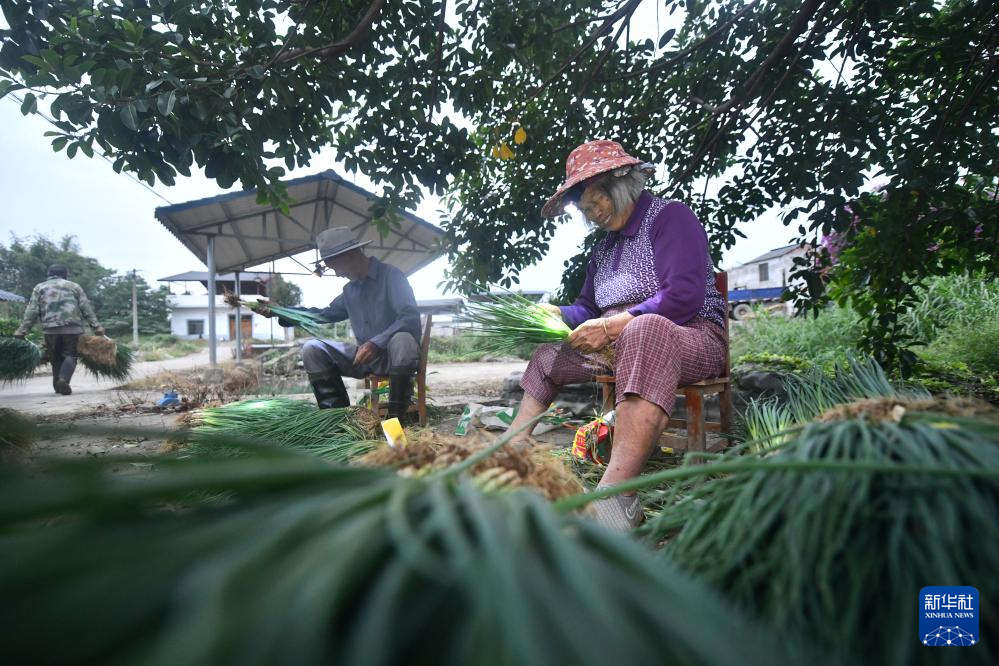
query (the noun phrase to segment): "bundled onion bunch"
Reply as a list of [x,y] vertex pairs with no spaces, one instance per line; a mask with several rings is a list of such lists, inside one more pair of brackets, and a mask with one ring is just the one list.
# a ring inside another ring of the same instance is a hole
[[[334,337],[334,331],[327,321],[312,313],[301,310],[268,303],[266,307],[274,315],[282,319],[292,322],[294,326],[302,329],[314,337],[321,338],[329,338]],[[242,301],[232,292],[226,291],[224,295],[225,302],[232,307],[245,307],[253,311],[260,305],[257,301]]]
[[541,307],[520,295],[511,293],[500,295],[490,295],[489,299],[481,302],[469,302],[466,306],[468,318],[480,327],[475,333],[491,349],[498,352],[510,352],[523,343],[545,343],[565,341],[572,329],[557,315]]
[[128,346],[118,343],[115,347],[114,361],[109,363],[103,358],[86,354],[84,350],[80,350],[79,359],[85,368],[98,378],[107,378],[119,381],[123,381],[131,376],[134,354]]
[[[999,636],[999,610],[991,601],[999,595],[999,464],[999,422],[995,411],[983,404],[947,402],[891,386],[875,363],[852,363],[831,379],[818,376],[796,382],[792,407],[774,423],[796,422],[795,426],[767,436],[785,441],[752,455],[726,454],[709,465],[676,469],[647,478],[646,483],[669,478],[678,482],[664,496],[665,508],[643,528],[655,542],[667,542],[663,554],[770,625],[783,628],[839,655],[845,663],[896,664],[939,664],[937,653],[920,645],[915,634],[915,601],[922,586],[943,584],[977,586],[982,599],[980,633]],[[967,663],[996,663],[997,647],[983,640]]]
[[[508,664],[524,665],[636,663],[716,666],[822,662],[746,619],[705,587],[627,539],[572,516],[560,516],[536,495],[519,491],[485,495],[455,469],[421,480],[405,479],[389,471],[335,466],[287,450],[275,449],[233,458],[162,459],[143,479],[108,474],[112,460],[66,461],[26,472],[0,466],[0,645],[11,662],[213,664],[227,663]],[[191,493],[228,498],[222,503],[190,503]]]
[[368,410],[355,408],[321,409],[305,401],[286,399],[259,399],[242,401],[218,407],[205,408],[184,417],[184,421],[191,429],[192,448],[201,453],[219,453],[238,454],[238,449],[231,447],[218,448],[219,435],[240,437],[304,451],[327,460],[346,461],[368,452],[377,444],[373,438],[378,421],[376,416]]
[[38,346],[27,340],[10,337],[0,337],[0,384],[6,384],[25,380],[31,377],[34,371],[43,361],[43,354]]

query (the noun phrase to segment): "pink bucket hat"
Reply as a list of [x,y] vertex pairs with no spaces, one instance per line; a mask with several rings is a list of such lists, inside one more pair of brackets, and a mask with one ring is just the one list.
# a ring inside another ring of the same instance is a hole
[[[643,163],[643,161],[626,153],[619,143],[608,140],[595,140],[583,144],[574,149],[569,155],[566,162],[566,180],[542,208],[542,217],[554,217],[562,214],[562,197],[574,186],[588,179],[614,169]],[[652,173],[655,169],[650,165],[645,165],[647,172]]]

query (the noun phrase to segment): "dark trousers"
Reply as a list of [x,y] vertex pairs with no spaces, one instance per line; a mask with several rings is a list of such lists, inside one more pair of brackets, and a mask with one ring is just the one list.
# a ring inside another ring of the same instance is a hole
[[77,358],[77,346],[81,334],[45,334],[44,338],[52,368],[53,378],[53,385],[61,377],[69,383],[76,366]]

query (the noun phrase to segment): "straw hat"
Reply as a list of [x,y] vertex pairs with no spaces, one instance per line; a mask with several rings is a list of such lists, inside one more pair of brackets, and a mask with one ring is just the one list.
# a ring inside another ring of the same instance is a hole
[[324,260],[370,244],[373,241],[358,241],[350,229],[346,227],[338,227],[325,230],[316,236],[316,242],[317,248],[321,258]]
[[643,165],[643,169],[650,174],[654,172],[654,167],[626,153],[619,143],[608,140],[595,140],[580,145],[569,154],[566,163],[566,180],[546,203],[542,209],[542,217],[554,217],[563,213],[561,201],[566,192],[576,185],[588,179],[614,169],[636,165]]

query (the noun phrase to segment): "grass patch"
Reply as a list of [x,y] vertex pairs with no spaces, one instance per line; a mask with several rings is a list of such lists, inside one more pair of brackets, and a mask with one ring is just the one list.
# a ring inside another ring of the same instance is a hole
[[498,354],[484,338],[474,335],[465,333],[453,336],[431,337],[428,359],[429,363],[456,362],[474,362],[505,357],[512,357],[524,360],[530,359],[536,345],[529,343],[517,345],[508,351]]
[[137,360],[146,361],[158,361],[190,355],[204,349],[207,345],[207,340],[183,340],[168,334],[157,334],[149,336],[140,336],[138,346],[133,348],[137,353]]

